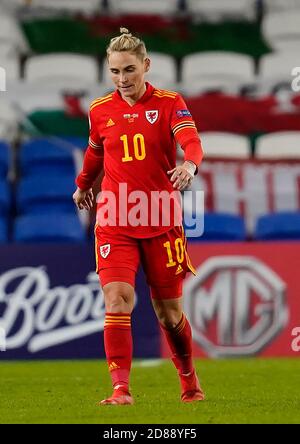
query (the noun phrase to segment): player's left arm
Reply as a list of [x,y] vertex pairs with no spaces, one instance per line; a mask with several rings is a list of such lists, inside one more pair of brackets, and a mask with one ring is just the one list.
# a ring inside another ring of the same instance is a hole
[[89,143],[86,151],[84,157],[82,170],[75,180],[77,188],[73,196],[73,200],[78,209],[83,210],[81,209],[91,210],[93,207],[94,197],[92,187],[103,168],[104,160],[104,150],[100,135],[95,120],[95,110],[91,105],[89,113]]
[[197,171],[203,157],[203,152],[201,143],[195,123],[184,101],[180,95],[178,95],[175,100],[171,118],[171,129],[177,143],[179,143],[184,152],[184,162],[173,169],[167,172],[171,176],[170,179],[173,183],[173,187],[181,191],[190,185]]

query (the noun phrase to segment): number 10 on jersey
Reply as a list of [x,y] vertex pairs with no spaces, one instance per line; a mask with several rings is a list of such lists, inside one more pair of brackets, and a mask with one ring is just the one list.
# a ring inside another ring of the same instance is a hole
[[134,158],[138,160],[143,160],[146,156],[145,145],[144,136],[138,133],[134,135],[132,142],[128,143],[128,136],[125,134],[120,137],[120,139],[123,143],[124,155],[122,158],[122,162],[128,162],[133,160]]

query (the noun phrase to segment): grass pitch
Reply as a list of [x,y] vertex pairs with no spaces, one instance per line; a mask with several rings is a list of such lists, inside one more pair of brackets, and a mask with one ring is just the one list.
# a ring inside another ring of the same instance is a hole
[[182,404],[179,399],[179,385],[176,373],[171,362],[161,361],[157,366],[145,367],[136,360],[132,369],[131,386],[135,401],[134,406],[96,406],[96,402],[111,394],[110,380],[105,362],[89,360],[81,361],[5,362],[0,362],[0,423],[60,423],[137,424],[141,423],[152,424],[252,423],[300,423],[300,359],[258,359],[220,360],[197,360],[196,365],[206,397],[206,401],[189,404]]

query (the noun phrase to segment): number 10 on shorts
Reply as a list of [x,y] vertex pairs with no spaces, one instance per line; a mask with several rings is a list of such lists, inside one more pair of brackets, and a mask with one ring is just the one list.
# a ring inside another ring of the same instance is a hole
[[184,261],[185,251],[182,238],[178,238],[175,240],[174,247],[175,245],[176,256],[177,262],[175,262],[173,257],[170,240],[166,242],[162,245],[166,248],[168,257],[168,263],[166,263],[166,268],[172,267],[178,264],[180,264]]

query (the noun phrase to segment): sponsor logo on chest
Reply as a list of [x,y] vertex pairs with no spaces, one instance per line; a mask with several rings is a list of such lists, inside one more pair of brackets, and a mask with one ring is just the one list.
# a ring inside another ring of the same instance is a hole
[[136,120],[135,119],[139,117],[139,114],[137,113],[129,114],[131,113],[126,113],[122,115],[124,116],[123,117],[128,120],[128,123],[132,123]]

